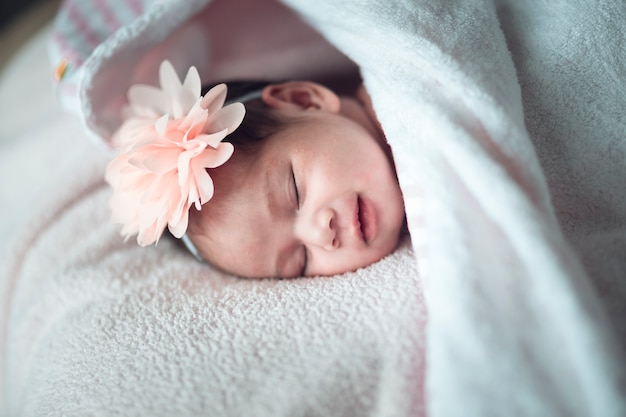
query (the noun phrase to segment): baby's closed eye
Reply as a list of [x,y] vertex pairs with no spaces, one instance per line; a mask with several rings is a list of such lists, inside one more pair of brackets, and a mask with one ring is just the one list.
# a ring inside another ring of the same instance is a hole
[[[291,187],[294,203],[294,207],[296,211],[300,210],[302,201],[301,197],[299,184],[297,180],[293,164],[290,164],[290,179]],[[306,272],[308,257],[308,251],[306,245],[302,244],[299,249],[296,253],[297,259],[298,264],[300,265],[299,270],[299,276],[305,276]]]

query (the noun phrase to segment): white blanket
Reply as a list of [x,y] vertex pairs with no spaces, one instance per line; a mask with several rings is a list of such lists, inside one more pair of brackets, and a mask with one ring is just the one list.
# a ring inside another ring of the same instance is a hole
[[50,88],[50,72],[45,62],[46,30],[28,46],[4,73],[0,83],[0,97],[15,104],[3,109],[0,121],[0,201],[1,225],[0,262],[1,381],[0,416],[25,416],[299,416],[421,415],[423,406],[422,389],[425,314],[421,286],[408,239],[393,255],[366,269],[336,277],[289,280],[244,280],[229,276],[200,263],[172,240],[162,240],[156,248],[139,248],[134,242],[123,243],[118,226],[110,224],[107,200],[111,193],[102,176],[111,153],[88,139],[80,123],[73,116],[62,113]]
[[[24,233],[7,266],[4,372],[7,401],[15,415],[199,414],[204,407],[212,415],[415,415],[426,411],[429,416],[620,416],[625,414],[622,351],[615,335],[623,336],[622,313],[626,256],[625,138],[626,78],[623,25],[626,7],[620,0],[552,4],[542,1],[375,1],[285,1],[358,65],[397,161],[416,261],[407,247],[368,269],[327,280],[279,281],[239,281],[194,264],[169,242],[149,252],[119,243],[115,228],[106,224],[105,191],[98,173],[107,158],[76,144],[76,162],[67,162],[68,175],[57,175],[65,190],[51,189],[45,214]],[[93,132],[106,136],[119,120],[115,109],[128,84],[155,74],[122,71],[175,52],[180,69],[197,60],[209,78],[220,78],[230,71],[179,40],[198,39],[191,24],[176,32],[177,24],[208,4],[208,0],[156,3],[137,21],[117,33],[97,49],[82,70],[70,75],[61,91],[79,90],[79,101],[69,100]],[[301,68],[279,69],[272,61],[258,63],[249,70],[273,76],[308,74]],[[424,299],[428,312],[425,346],[422,342],[424,312],[416,266],[425,285]],[[20,165],[31,156],[30,149],[19,151]],[[101,164],[80,161],[84,152]],[[211,18],[210,5],[197,19]],[[311,59],[315,68],[321,70],[319,59]],[[154,46],[173,32],[167,43]]]

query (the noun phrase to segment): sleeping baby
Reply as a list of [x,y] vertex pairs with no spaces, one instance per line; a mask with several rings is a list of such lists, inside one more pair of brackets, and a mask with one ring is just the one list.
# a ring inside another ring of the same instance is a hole
[[123,224],[122,234],[128,238],[136,234],[138,243],[143,246],[157,242],[166,228],[177,238],[181,238],[196,256],[225,271],[244,277],[287,277],[333,275],[358,269],[381,259],[397,247],[404,224],[404,206],[390,151],[365,90],[361,87],[351,96],[341,96],[321,84],[305,81],[268,84],[251,83],[227,98],[227,87],[221,83],[202,95],[200,77],[193,66],[182,83],[170,63],[165,60],[160,67],[160,88],[138,84],[130,88],[124,122],[113,136],[112,142],[120,152],[108,166],[106,177],[114,192],[110,202],[113,222]]

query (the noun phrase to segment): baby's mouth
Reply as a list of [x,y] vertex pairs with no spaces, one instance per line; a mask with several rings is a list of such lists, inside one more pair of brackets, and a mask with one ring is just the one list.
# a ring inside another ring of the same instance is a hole
[[373,208],[370,203],[359,196],[357,199],[357,219],[359,224],[359,228],[361,236],[365,243],[370,243],[376,235],[377,230],[375,212]]

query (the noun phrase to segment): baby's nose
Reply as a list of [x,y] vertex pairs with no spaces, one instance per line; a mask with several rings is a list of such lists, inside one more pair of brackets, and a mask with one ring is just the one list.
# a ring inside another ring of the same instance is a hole
[[309,216],[303,216],[298,223],[297,232],[300,238],[305,244],[322,248],[326,250],[332,250],[339,247],[339,242],[336,230],[336,213],[331,208],[326,208],[317,211]]

